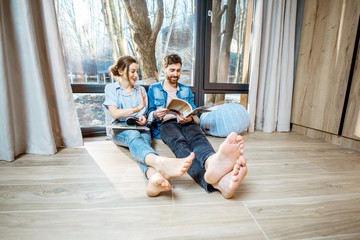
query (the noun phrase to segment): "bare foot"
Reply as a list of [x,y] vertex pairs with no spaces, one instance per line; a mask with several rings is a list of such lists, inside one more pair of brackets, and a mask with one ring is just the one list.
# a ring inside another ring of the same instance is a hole
[[236,162],[243,153],[244,141],[241,135],[238,135],[234,132],[227,136],[226,140],[221,144],[219,149],[216,153],[211,156],[206,160],[205,165],[206,170],[204,178],[207,183],[212,184],[219,182],[220,179],[228,173],[232,171],[234,166]]
[[148,196],[153,197],[154,197],[158,195],[162,192],[165,191],[169,191],[171,188],[170,182],[166,180],[161,174],[157,172],[158,173],[154,173],[150,178],[148,183],[146,192]]
[[155,155],[155,157],[150,159],[146,159],[145,162],[150,166],[156,169],[164,178],[168,180],[172,178],[173,177],[181,176],[185,174],[191,165],[195,155],[194,153],[191,153],[188,157],[184,158],[169,158]]
[[222,193],[223,197],[228,199],[232,197],[247,173],[246,159],[242,156],[241,156],[239,161],[236,162],[232,171],[223,176],[218,183],[212,185],[217,189]]

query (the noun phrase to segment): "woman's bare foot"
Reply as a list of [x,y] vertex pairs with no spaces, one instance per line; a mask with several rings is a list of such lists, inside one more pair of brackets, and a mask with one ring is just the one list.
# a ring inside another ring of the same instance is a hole
[[158,195],[162,192],[165,191],[169,191],[171,188],[171,186],[168,180],[165,179],[159,172],[155,173],[149,178],[149,180],[146,191],[147,195],[151,197],[154,197]]
[[233,168],[233,170],[221,178],[218,183],[212,185],[217,189],[222,193],[223,197],[228,199],[232,197],[247,173],[246,159],[242,156],[241,156],[239,161],[237,161]]
[[160,156],[153,154],[148,154],[145,159],[145,163],[150,166],[157,170],[164,178],[168,180],[172,178],[173,177],[181,176],[185,174],[191,165],[195,155],[196,154],[192,153],[187,157],[185,158],[169,158]]
[[241,135],[238,135],[234,132],[227,136],[226,140],[221,144],[219,150],[214,154],[207,159],[205,163],[205,168],[206,170],[204,178],[207,183],[212,184],[219,182],[220,179],[228,173],[231,172],[236,162],[243,153],[244,141]]

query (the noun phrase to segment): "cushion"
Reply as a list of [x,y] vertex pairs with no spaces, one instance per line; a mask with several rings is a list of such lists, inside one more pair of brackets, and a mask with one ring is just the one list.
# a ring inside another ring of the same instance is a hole
[[203,113],[200,118],[200,126],[204,133],[210,135],[220,137],[225,137],[232,132],[239,134],[247,129],[250,120],[249,115],[246,109],[242,105],[234,103],[227,103],[209,108],[213,111],[209,112]]

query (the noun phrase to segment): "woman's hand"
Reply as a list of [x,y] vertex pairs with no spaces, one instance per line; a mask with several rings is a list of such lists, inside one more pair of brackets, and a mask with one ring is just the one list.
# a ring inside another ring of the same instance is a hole
[[143,115],[139,117],[139,121],[136,121],[138,124],[143,126],[144,125],[147,123],[147,120],[145,116]]
[[143,88],[139,87],[140,93],[140,103],[138,107],[139,111],[145,107],[146,105],[146,95],[143,94],[142,89]]
[[177,122],[180,124],[184,124],[188,123],[192,121],[192,115],[186,116],[188,117],[182,117],[184,116],[177,115]]

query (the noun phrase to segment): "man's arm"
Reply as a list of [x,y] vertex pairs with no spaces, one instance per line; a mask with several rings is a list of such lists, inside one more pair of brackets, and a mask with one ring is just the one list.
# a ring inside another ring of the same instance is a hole
[[159,109],[155,104],[155,98],[154,93],[153,86],[150,86],[148,90],[148,102],[149,106],[148,115],[148,121],[151,122],[162,119],[168,112],[170,110],[160,107]]
[[149,122],[153,122],[155,119],[153,115],[155,110],[157,109],[154,102],[154,95],[153,86],[150,86],[148,90],[148,120]]

